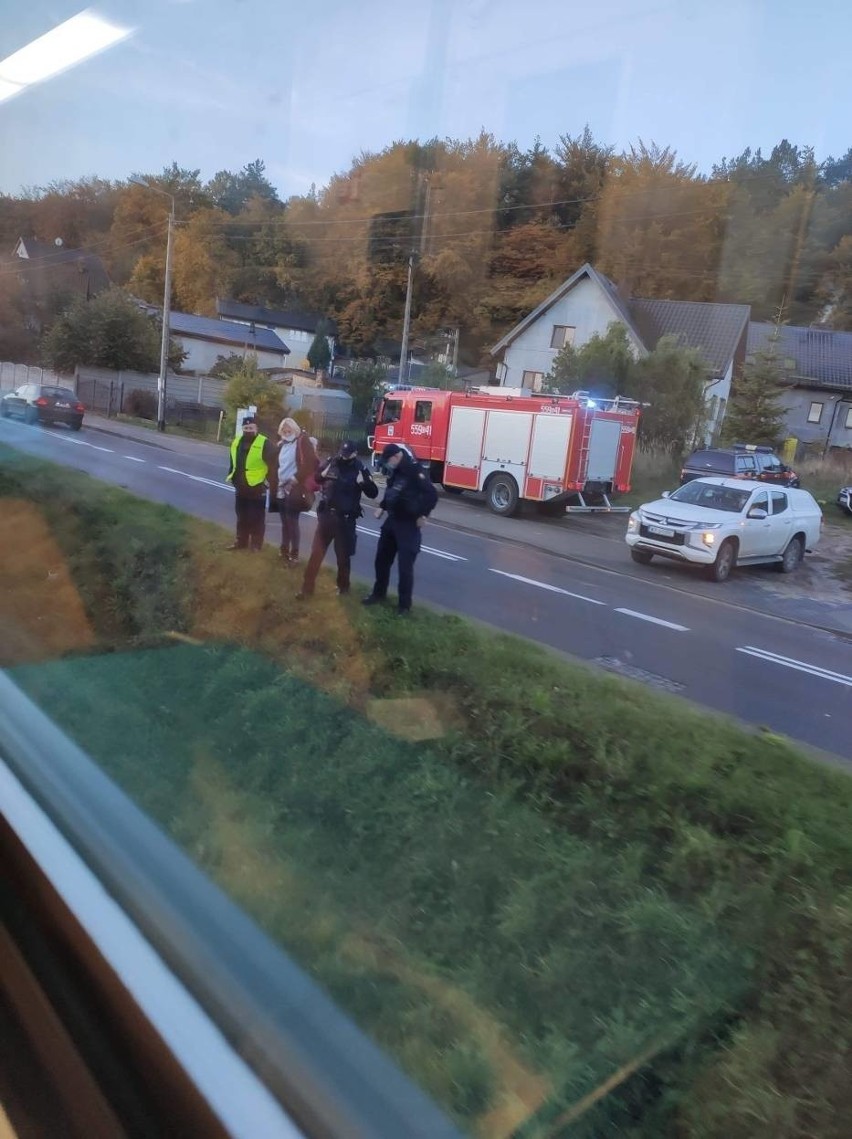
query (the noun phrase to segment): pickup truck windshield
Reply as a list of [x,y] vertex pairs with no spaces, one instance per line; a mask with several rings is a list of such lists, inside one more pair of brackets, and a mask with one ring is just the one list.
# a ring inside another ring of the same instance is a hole
[[750,497],[750,492],[722,486],[697,480],[693,480],[680,488],[671,495],[671,500],[712,510],[739,513],[743,510]]

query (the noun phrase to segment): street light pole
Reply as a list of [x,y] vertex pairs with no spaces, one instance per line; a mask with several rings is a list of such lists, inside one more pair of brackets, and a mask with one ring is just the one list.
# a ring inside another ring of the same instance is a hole
[[175,218],[175,196],[141,178],[133,177],[130,181],[168,198],[170,203],[168,221],[165,273],[160,362],[157,390],[157,430],[163,433],[166,429],[166,400],[168,357],[170,336],[170,308],[173,248],[173,237]]

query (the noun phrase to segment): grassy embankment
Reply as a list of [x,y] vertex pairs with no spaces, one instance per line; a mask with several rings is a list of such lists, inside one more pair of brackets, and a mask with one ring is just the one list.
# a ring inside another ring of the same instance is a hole
[[848,1074],[852,992],[852,783],[844,774],[818,767],[781,740],[753,735],[637,686],[562,662],[524,642],[475,629],[460,619],[419,612],[408,624],[333,597],[328,581],[312,608],[298,609],[272,556],[250,559],[223,554],[221,530],[0,447],[0,531],[4,572],[0,625],[0,660],[38,701],[429,1090],[474,1134],[540,1136],[724,1139],[840,1139],[852,1130]]

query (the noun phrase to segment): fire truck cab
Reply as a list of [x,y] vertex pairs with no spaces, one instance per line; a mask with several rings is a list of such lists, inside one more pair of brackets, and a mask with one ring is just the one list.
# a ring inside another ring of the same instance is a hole
[[485,492],[490,509],[505,516],[515,513],[522,499],[540,503],[550,512],[612,510],[609,495],[629,490],[640,406],[631,400],[595,400],[580,391],[571,396],[541,396],[522,389],[492,388],[455,392],[425,388],[389,391],[380,400],[370,444],[375,462],[388,442],[404,445],[446,491],[457,494],[465,490]]

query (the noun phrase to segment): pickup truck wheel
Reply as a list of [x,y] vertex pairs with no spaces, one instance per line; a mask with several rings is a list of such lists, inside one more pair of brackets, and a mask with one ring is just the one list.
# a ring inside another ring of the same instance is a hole
[[712,581],[719,583],[726,581],[729,577],[736,563],[736,548],[734,542],[729,539],[722,543],[715,561],[708,569],[708,575]]
[[511,475],[497,474],[492,477],[487,486],[487,500],[489,508],[498,515],[511,516],[517,512],[519,501],[519,491],[516,481]]
[[653,556],[653,554],[645,550],[632,548],[630,552],[632,560],[637,563],[643,565],[647,565],[651,563]]
[[781,562],[777,564],[777,568],[781,573],[788,574],[794,572],[802,562],[804,553],[801,538],[795,537],[791,539],[783,553]]

